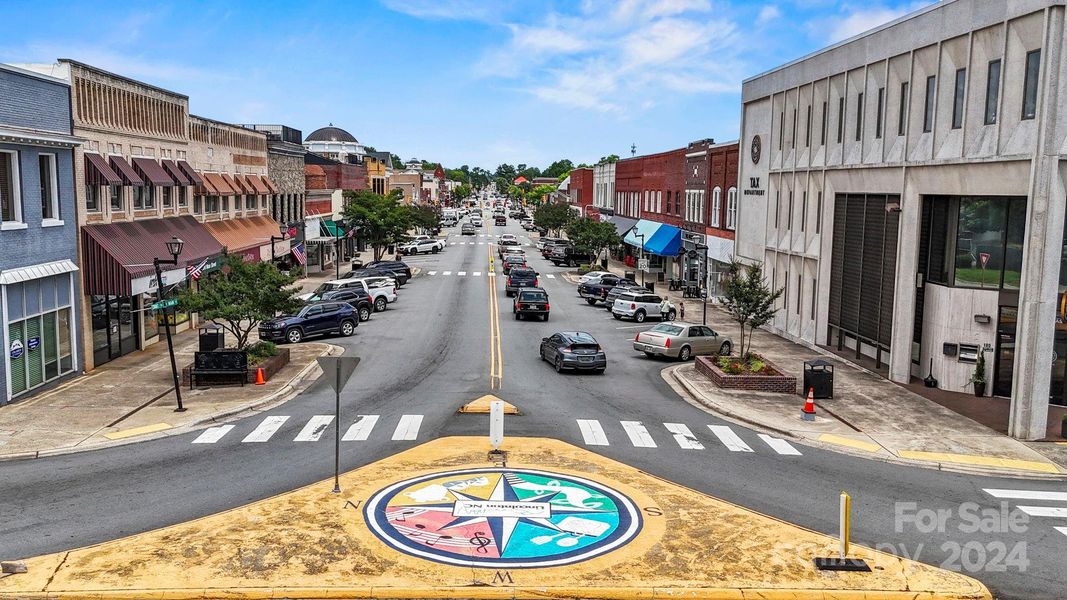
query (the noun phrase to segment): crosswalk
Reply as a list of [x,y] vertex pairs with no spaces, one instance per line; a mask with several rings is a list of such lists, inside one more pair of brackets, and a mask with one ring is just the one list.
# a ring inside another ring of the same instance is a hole
[[[265,443],[271,441],[291,417],[284,415],[266,416],[242,439],[240,443]],[[351,442],[369,441],[373,431],[380,420],[380,415],[359,415],[350,423],[342,436],[342,441]],[[313,415],[303,426],[292,440],[294,442],[318,442],[334,422],[334,415]],[[423,415],[414,414],[400,416],[390,439],[396,441],[410,441],[417,440],[424,419]],[[214,444],[220,441],[235,428],[234,423],[207,428],[191,442],[195,444]]]
[[[459,241],[451,241],[447,243],[451,246],[462,245],[496,245],[496,243],[491,241],[488,242],[484,241]],[[521,243],[510,247],[531,247],[534,245],[530,243]]]
[[[658,444],[652,431],[659,432],[659,427],[651,427],[639,421],[622,420],[619,424],[629,444],[636,448],[659,448]],[[716,447],[721,447],[731,452],[754,453],[755,449],[741,438],[729,425],[708,425],[708,431],[717,443]],[[664,437],[674,442],[682,450],[703,450],[707,447],[694,433],[688,425],[679,423],[663,423]],[[611,446],[607,431],[598,419],[577,419],[577,424],[584,443],[589,446]],[[802,452],[785,440],[764,434],[757,434],[758,438],[774,453],[785,456],[801,456]]]
[[984,488],[983,491],[994,498],[1001,500],[1016,501],[1016,508],[1023,513],[1032,517],[1059,519],[1064,519],[1064,521],[1054,521],[1062,525],[1053,525],[1052,529],[1067,536],[1067,492],[1056,491]]
[[[426,275],[433,277],[439,276],[446,277],[450,276],[463,277],[480,277],[484,274],[480,271],[474,271],[470,272],[464,271],[441,271],[434,270],[426,272]],[[556,275],[551,273],[543,275],[546,279],[557,279]],[[489,276],[495,276],[495,272],[487,272],[483,275]]]

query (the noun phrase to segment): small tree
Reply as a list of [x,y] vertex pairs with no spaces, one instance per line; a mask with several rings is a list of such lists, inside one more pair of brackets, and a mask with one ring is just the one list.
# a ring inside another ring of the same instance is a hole
[[555,233],[558,235],[560,231],[575,219],[575,212],[567,205],[559,203],[549,202],[538,207],[534,213],[534,223],[538,226]]
[[783,293],[785,288],[774,290],[765,284],[762,269],[762,264],[746,265],[736,260],[732,260],[726,272],[724,286],[724,303],[735,321],[739,323],[741,331],[739,349],[739,356],[747,358],[750,350],[746,345],[745,327],[749,329],[749,347],[754,330],[769,322],[779,309],[773,305]]
[[586,252],[595,259],[606,249],[610,249],[619,246],[623,241],[613,224],[586,217],[575,220],[566,226],[566,232],[568,237],[578,249]]
[[393,190],[386,196],[365,190],[354,192],[344,191],[345,204],[343,214],[349,224],[359,227],[359,234],[372,248],[375,261],[381,259],[388,245],[398,243],[403,240],[412,225],[411,212],[398,201],[397,193],[402,196],[402,190]]
[[428,205],[414,205],[409,207],[412,226],[419,228],[425,233],[435,228],[441,219],[437,209]]
[[290,287],[297,277],[284,275],[272,263],[246,262],[239,256],[229,255],[224,258],[221,271],[200,279],[196,291],[189,288],[182,289],[178,296],[180,310],[199,313],[201,317],[224,327],[236,338],[238,350],[247,349],[249,334],[256,329],[260,322],[274,318],[278,313],[289,314],[299,309],[302,303],[294,297],[297,289]]

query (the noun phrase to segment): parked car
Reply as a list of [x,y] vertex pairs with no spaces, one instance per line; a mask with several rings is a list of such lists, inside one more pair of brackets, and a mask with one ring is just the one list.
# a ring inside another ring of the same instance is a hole
[[613,274],[609,274],[603,276],[597,280],[579,284],[577,289],[579,295],[585,299],[589,305],[594,305],[600,301],[604,300],[611,289],[621,284],[628,285],[637,285],[631,280],[625,279]]
[[604,298],[604,306],[609,313],[612,312],[615,300],[621,295],[627,293],[642,293],[647,292],[647,288],[635,282],[626,281],[620,281],[620,284],[608,290]]
[[373,303],[375,312],[380,312],[386,310],[388,304],[394,302],[398,299],[396,280],[391,277],[377,276],[372,277],[356,278],[344,281],[354,281],[362,283],[363,287],[373,299]]
[[497,215],[494,219],[494,224],[498,226],[506,226],[507,222],[505,215]]
[[361,322],[368,321],[374,311],[373,299],[367,291],[361,288],[351,288],[349,289],[332,291],[323,293],[320,300],[325,301],[337,301],[346,302],[353,306],[357,313]]
[[613,273],[606,271],[591,271],[581,276],[578,281],[579,284],[592,282],[594,281],[598,281],[604,276],[613,275]]
[[571,243],[568,241],[557,241],[545,244],[541,250],[541,255],[548,260],[557,249],[570,247]]
[[720,335],[709,327],[683,322],[659,323],[647,331],[636,334],[633,344],[634,350],[644,352],[648,357],[659,356],[674,357],[684,361],[696,355],[718,355],[729,356],[732,350],[732,342],[730,338]]
[[352,335],[358,325],[359,319],[356,309],[346,302],[317,302],[304,307],[294,315],[278,317],[262,323],[258,326],[259,339],[265,340],[294,343],[298,343],[309,336],[338,333],[344,336]]
[[551,246],[551,250],[547,258],[556,266],[576,266],[580,264],[587,264],[590,260],[589,254],[574,247],[569,245],[557,245]]
[[513,311],[516,320],[521,320],[525,317],[531,315],[539,317],[545,321],[549,321],[550,307],[549,298],[547,293],[543,288],[536,287],[536,280],[533,287],[524,286],[518,289],[513,302]]
[[534,224],[533,220],[529,219],[523,219],[521,223],[522,228],[527,231],[531,231],[535,229],[536,225]]
[[510,297],[515,294],[519,288],[530,287],[538,287],[538,273],[532,269],[526,266],[518,267],[511,267],[505,285],[506,296]]
[[544,237],[540,237],[535,244],[536,248],[539,250],[543,250],[546,245],[552,243],[566,243],[569,241],[562,238]]
[[381,267],[363,267],[365,268],[355,269],[342,275],[340,279],[349,279],[381,276],[392,277],[396,280],[399,286],[406,284],[409,279],[402,271],[395,271]]
[[369,263],[364,266],[370,268],[385,269],[392,272],[401,273],[408,279],[411,279],[412,275],[411,268],[405,263],[401,261],[377,260]]
[[457,219],[454,217],[445,217],[441,219],[439,225],[442,227],[451,227],[457,225]]
[[353,288],[366,290],[366,287],[361,283],[359,279],[354,278],[349,280],[342,279],[323,282],[311,292],[302,293],[295,296],[296,299],[305,302],[310,302],[313,297],[320,297],[327,292]]
[[542,338],[539,353],[542,360],[547,360],[552,363],[557,372],[567,369],[584,370],[593,370],[601,374],[606,368],[606,356],[602,348],[589,333],[576,331],[555,333],[551,336]]
[[437,239],[426,239],[407,243],[398,248],[402,253],[410,255],[416,255],[423,252],[439,253],[444,247],[444,241]]
[[[661,319],[660,307],[663,301],[660,296],[646,292],[630,291],[619,295],[614,301],[611,312],[615,319],[629,318],[639,323],[643,322],[648,318]],[[673,321],[677,313],[673,308],[668,311],[667,320]]]
[[472,224],[468,223],[464,223],[461,228],[461,235],[471,235],[473,236],[477,234],[477,230]]
[[517,267],[525,267],[527,266],[525,257],[513,254],[510,254],[503,257],[501,264],[505,275],[509,274],[512,268]]

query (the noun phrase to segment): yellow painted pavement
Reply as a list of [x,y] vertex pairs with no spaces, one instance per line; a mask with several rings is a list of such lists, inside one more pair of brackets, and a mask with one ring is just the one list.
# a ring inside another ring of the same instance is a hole
[[[820,572],[811,564],[814,556],[835,556],[836,539],[774,519],[650,476],[631,467],[555,440],[528,438],[507,439],[508,468],[547,471],[561,478],[585,478],[630,499],[643,524],[629,543],[587,560],[559,567],[525,568],[454,566],[398,552],[377,537],[364,520],[364,504],[394,483],[422,476],[435,483],[440,472],[488,467],[485,438],[456,437],[436,440],[342,475],[340,495],[331,493],[332,481],[316,484],[226,512],[185,523],[81,549],[26,560],[30,572],[0,579],[0,598],[112,599],[117,598],[445,598],[502,599],[591,598],[638,600],[665,598],[708,599],[819,599],[932,598],[977,599],[992,598],[983,585],[968,577],[853,545],[853,558],[863,558],[873,567],[871,573]],[[491,485],[473,479],[463,493],[484,495]],[[836,514],[836,502],[826,507],[827,516]]]
[[490,394],[486,394],[461,407],[459,411],[461,413],[489,414],[492,401],[499,400],[503,402],[504,414],[516,415],[520,414],[519,410],[512,404],[502,400],[496,396]]
[[1003,458],[991,456],[972,455],[919,451],[902,450],[897,453],[901,458],[917,460],[980,466],[987,466],[1056,474],[1062,473],[1054,463]]
[[105,437],[111,440],[117,440],[167,430],[173,427],[166,423],[156,423],[143,426],[117,431],[103,434]]
[[822,442],[849,447],[856,449],[874,453],[883,450],[881,446],[875,443],[832,434],[823,434],[819,436],[818,440]]

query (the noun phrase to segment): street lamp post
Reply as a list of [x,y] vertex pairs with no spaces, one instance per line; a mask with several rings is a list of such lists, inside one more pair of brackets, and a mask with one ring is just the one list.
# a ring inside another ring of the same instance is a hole
[[[155,257],[153,261],[157,282],[157,300],[163,303],[163,285],[161,265],[177,265],[179,256],[185,243],[180,238],[172,237],[172,239],[166,242],[167,249],[173,258],[168,260]],[[172,340],[170,321],[166,307],[162,307],[168,349],[177,404],[176,412],[182,412],[186,410],[183,405],[180,390],[180,386]]]
[[707,271],[707,246],[699,243],[694,247],[700,252],[701,262],[701,281],[700,286],[703,308],[702,325],[706,325],[708,292],[707,287],[708,272]]
[[644,270],[640,268],[641,263],[644,259],[643,249],[645,240],[645,235],[641,233],[635,233],[633,237],[637,237],[641,238],[641,245],[639,248],[640,253],[639,258],[638,269],[641,273],[641,286],[645,288],[645,283]]
[[287,239],[287,234],[288,228],[283,224],[279,226],[279,231],[281,235],[278,236],[270,235],[272,264],[275,264],[277,259],[276,256],[275,241],[283,241]]

